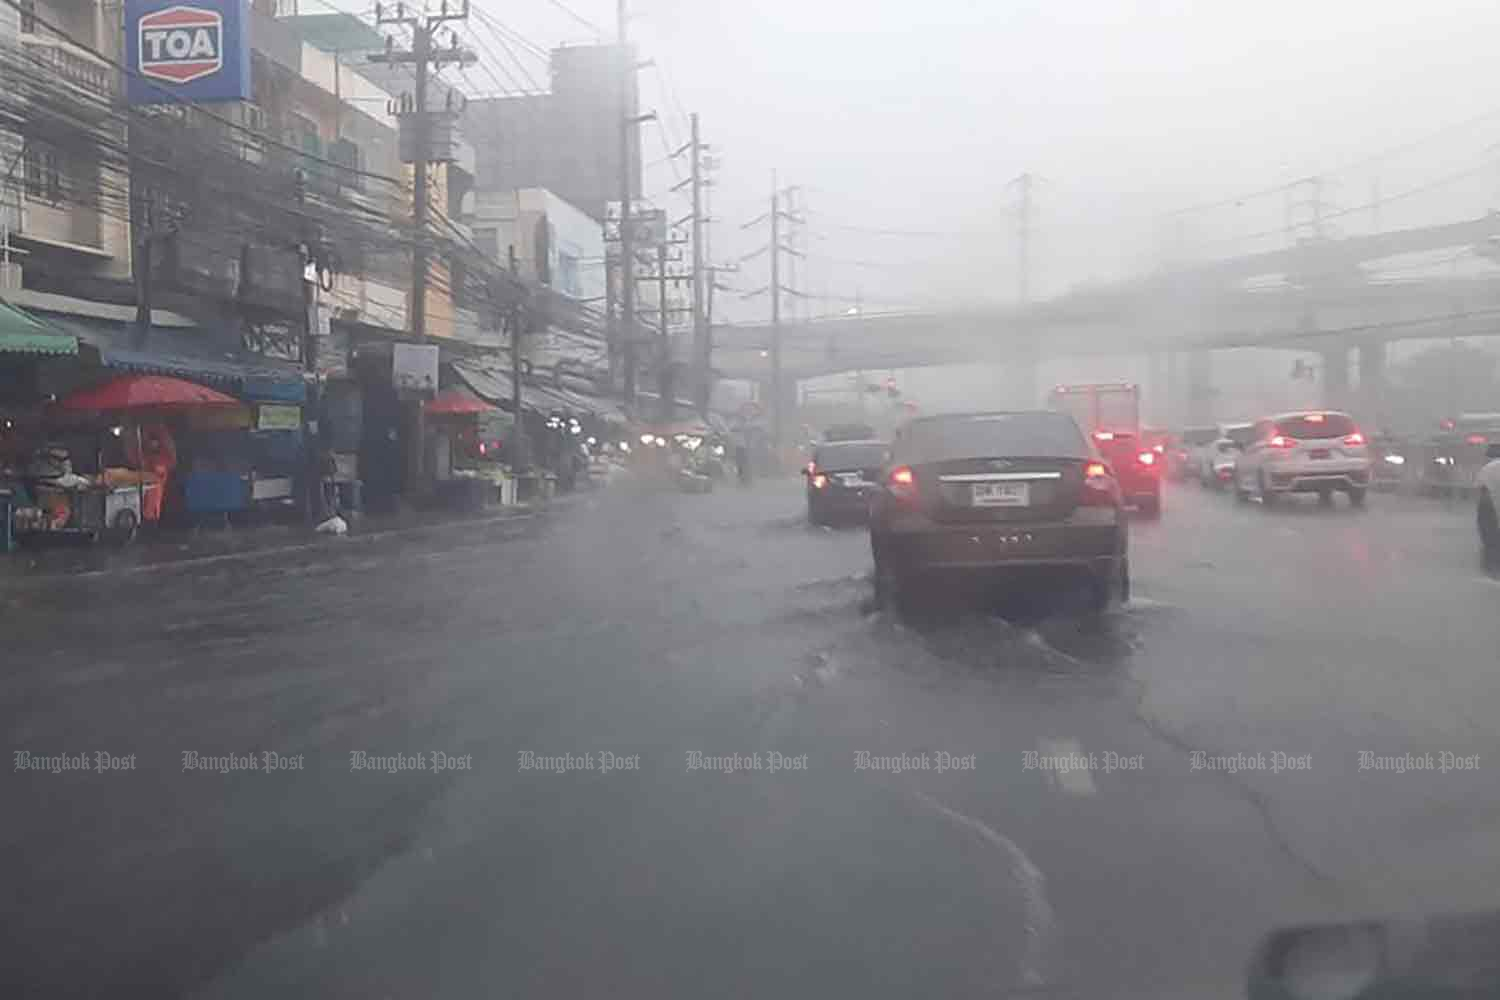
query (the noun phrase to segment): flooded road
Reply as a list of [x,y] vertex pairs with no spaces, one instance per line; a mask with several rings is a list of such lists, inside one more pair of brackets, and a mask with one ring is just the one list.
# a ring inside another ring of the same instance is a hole
[[[1330,916],[1494,905],[1476,875],[1500,863],[1500,739],[1488,722],[1500,705],[1495,582],[1480,573],[1468,509],[1376,496],[1367,510],[1243,506],[1188,485],[1169,493],[1165,517],[1132,528],[1133,602],[1097,623],[968,600],[930,620],[902,623],[872,608],[867,535],[806,526],[798,481],[690,497],[626,483],[551,515],[418,544],[398,539],[131,576],[55,582],[0,594],[12,651],[4,673],[3,728],[18,764],[4,774],[4,977],[30,993],[100,992],[125,982],[159,995],[387,997],[722,995],[1006,996],[1045,987],[1061,996],[1237,996],[1252,943],[1271,926]],[[101,752],[131,768],[74,768],[59,759]]]

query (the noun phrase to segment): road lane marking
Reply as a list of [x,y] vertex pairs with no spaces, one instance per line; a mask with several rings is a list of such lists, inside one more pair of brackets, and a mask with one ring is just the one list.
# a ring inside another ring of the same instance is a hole
[[1097,791],[1087,767],[1080,763],[1087,760],[1078,742],[1070,739],[1043,739],[1038,742],[1040,756],[1049,758],[1056,764],[1063,760],[1080,762],[1078,766],[1053,766],[1047,772],[1052,781],[1065,793],[1078,796],[1093,796]]
[[949,808],[921,791],[913,791],[913,795],[922,805],[1002,851],[1007,858],[1010,874],[1022,892],[1025,942],[1021,958],[1020,974],[1025,986],[1039,986],[1045,983],[1057,939],[1057,921],[1047,897],[1045,876],[1015,843],[979,820]]

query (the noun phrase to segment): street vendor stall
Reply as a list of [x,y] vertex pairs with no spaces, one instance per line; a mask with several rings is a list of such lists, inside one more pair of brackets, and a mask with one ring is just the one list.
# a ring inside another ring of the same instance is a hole
[[516,503],[516,480],[502,463],[515,423],[497,407],[484,401],[465,389],[454,387],[442,391],[424,404],[424,412],[429,421],[428,468],[432,470],[435,490],[441,500],[465,508],[482,507],[498,500],[506,504]]
[[[125,375],[73,393],[53,406],[59,422],[81,423],[91,431],[95,451],[86,474],[74,470],[74,448],[51,443],[35,450],[23,480],[28,492],[24,504],[15,504],[14,521],[17,535],[75,534],[97,539],[107,533],[127,542],[142,523],[153,523],[160,519],[163,495],[178,462],[174,437],[163,421],[166,415],[189,409],[239,405],[232,397],[184,380],[162,376]],[[72,441],[81,440],[75,431]]]

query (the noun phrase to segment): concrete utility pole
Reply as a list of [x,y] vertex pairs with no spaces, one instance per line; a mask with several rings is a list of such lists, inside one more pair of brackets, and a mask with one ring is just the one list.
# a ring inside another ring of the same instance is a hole
[[675,417],[675,389],[673,375],[673,364],[669,326],[670,318],[670,309],[668,293],[668,252],[665,240],[657,248],[657,270],[659,309],[659,327],[657,343],[657,362],[660,417],[663,423],[670,423]]
[[621,324],[624,402],[628,405],[635,403],[637,368],[635,244],[632,217],[632,202],[635,185],[632,149],[637,127],[643,121],[653,119],[654,115],[634,115],[632,76],[636,68],[628,43],[628,19],[627,0],[618,0],[617,12],[620,71],[619,81],[621,198],[620,225]]
[[[507,324],[509,337],[514,425],[511,436],[512,446],[510,456],[512,467],[523,472],[529,468],[529,442],[524,429],[522,403],[523,339],[528,318],[523,303],[517,298],[507,312]],[[507,250],[508,269],[513,280],[517,275],[517,259],[515,247],[512,243]]]
[[698,113],[690,114],[691,135],[690,139],[692,203],[692,295],[696,401],[700,416],[706,418],[709,406],[711,359],[711,349],[707,324],[704,279],[704,220],[702,204],[702,151]]
[[445,2],[437,15],[419,9],[408,14],[404,3],[397,2],[393,16],[381,3],[376,5],[377,25],[397,24],[410,27],[413,33],[413,48],[408,51],[387,50],[367,57],[370,62],[388,64],[412,64],[415,78],[411,124],[413,131],[413,235],[410,322],[411,332],[416,336],[425,335],[426,295],[428,273],[428,174],[431,145],[427,96],[430,67],[451,63],[466,65],[476,61],[474,54],[455,45],[448,49],[434,49],[432,41],[435,30],[446,22],[468,20],[469,0],[464,0],[458,11],[450,13]]

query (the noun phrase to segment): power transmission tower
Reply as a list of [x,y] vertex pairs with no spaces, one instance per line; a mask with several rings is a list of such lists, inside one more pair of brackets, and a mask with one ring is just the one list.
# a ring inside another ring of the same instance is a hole
[[1286,189],[1286,227],[1289,244],[1295,246],[1301,234],[1312,240],[1322,240],[1332,235],[1325,218],[1326,210],[1337,207],[1325,198],[1325,179],[1320,176],[1311,176],[1291,183]]
[[770,387],[771,441],[773,448],[779,450],[783,439],[784,415],[782,384],[782,293],[796,294],[795,290],[781,285],[781,255],[804,256],[797,248],[786,246],[782,238],[782,222],[801,223],[800,215],[782,209],[784,195],[796,190],[795,188],[779,189],[773,172],[770,211],[741,227],[748,229],[770,220],[770,240],[766,247],[747,255],[746,259],[768,252],[770,256],[770,279],[767,287],[745,294],[747,298],[766,292],[770,293],[771,331],[770,356],[771,368]]
[[428,171],[433,152],[427,94],[430,67],[449,64],[468,65],[478,60],[473,52],[460,47],[455,33],[450,48],[434,48],[433,37],[438,28],[449,22],[468,20],[469,2],[465,0],[457,12],[449,12],[447,0],[443,0],[440,12],[433,14],[421,9],[408,12],[404,2],[396,3],[393,11],[376,3],[377,26],[402,25],[410,27],[413,33],[413,44],[410,50],[396,51],[387,37],[387,51],[368,55],[369,62],[392,65],[409,64],[414,66],[415,83],[410,110],[401,115],[402,130],[410,129],[411,139],[409,147],[414,180],[413,211],[412,284],[410,314],[411,333],[418,336],[425,334],[427,273],[428,269]]

